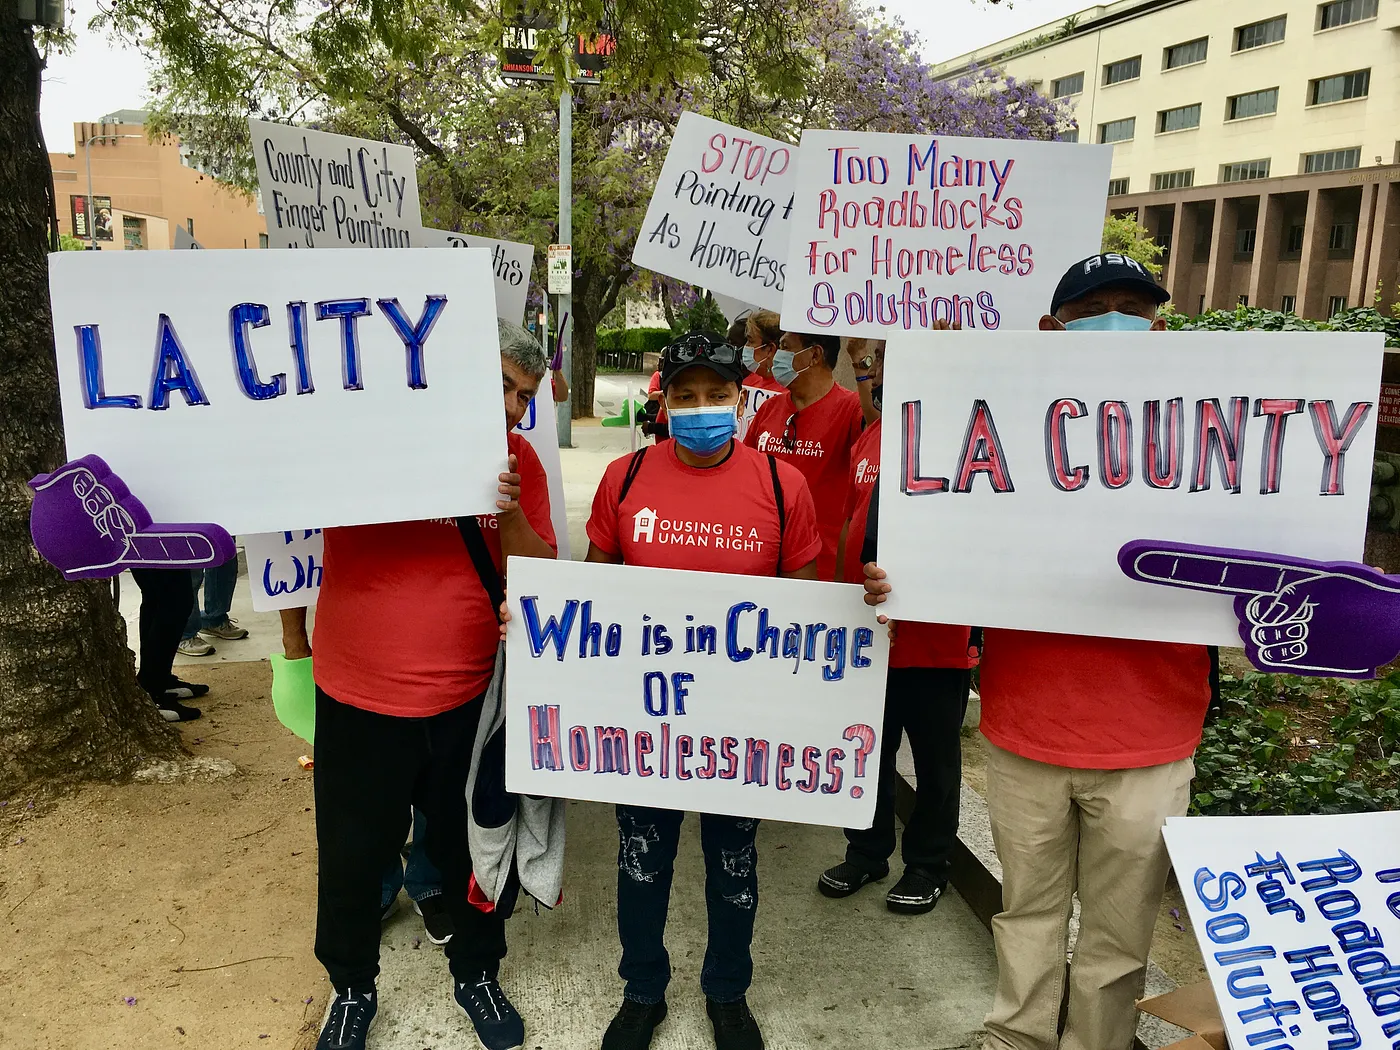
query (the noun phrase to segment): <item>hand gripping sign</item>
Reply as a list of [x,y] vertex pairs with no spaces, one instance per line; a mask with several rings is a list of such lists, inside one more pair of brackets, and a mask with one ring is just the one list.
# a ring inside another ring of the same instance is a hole
[[89,455],[68,463],[51,474],[37,476],[28,483],[35,492],[31,513],[31,534],[37,551],[69,580],[113,577],[129,567],[191,569],[221,565],[237,555],[233,539],[221,526],[210,524],[156,524],[143,504],[97,455]]
[[1400,655],[1400,577],[1389,576],[1358,563],[1317,561],[1283,555],[1153,540],[1135,540],[1123,545],[1118,554],[1119,567],[1129,577],[1142,582],[1232,595],[1247,656],[1261,670],[1310,676],[1373,678],[1378,668]]

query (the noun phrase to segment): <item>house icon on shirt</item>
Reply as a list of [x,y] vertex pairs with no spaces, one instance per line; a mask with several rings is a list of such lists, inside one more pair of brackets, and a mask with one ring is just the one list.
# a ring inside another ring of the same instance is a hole
[[648,543],[653,542],[656,522],[656,512],[653,508],[643,507],[634,516],[634,529],[633,542],[638,542],[644,537]]

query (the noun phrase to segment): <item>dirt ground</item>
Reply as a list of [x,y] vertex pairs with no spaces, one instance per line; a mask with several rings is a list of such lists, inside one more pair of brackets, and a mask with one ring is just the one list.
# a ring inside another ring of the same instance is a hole
[[299,1050],[313,1041],[329,987],[312,953],[315,847],[311,775],[296,764],[307,747],[276,723],[270,699],[270,667],[265,662],[210,665],[191,677],[208,682],[211,694],[199,702],[205,717],[181,727],[187,748],[214,770],[214,778],[117,786],[87,786],[61,798],[6,798],[0,819],[0,1044],[8,1050],[91,1050],[124,1046],[149,1050],[255,1047]]
[[[1201,955],[1180,890],[1173,875],[1169,880],[1165,896],[1157,918],[1152,957],[1165,973],[1180,985],[1189,985],[1205,979],[1206,975]],[[980,732],[965,729],[963,733],[963,773],[968,785],[985,797],[986,791],[985,760]]]

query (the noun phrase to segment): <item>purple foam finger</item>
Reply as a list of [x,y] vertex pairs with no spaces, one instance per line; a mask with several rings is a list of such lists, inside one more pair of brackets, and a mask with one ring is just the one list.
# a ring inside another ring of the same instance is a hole
[[1230,594],[1273,594],[1288,586],[1315,577],[1323,570],[1322,564],[1303,559],[1257,552],[1153,540],[1137,540],[1124,544],[1117,555],[1120,568],[1129,577],[1143,582]]

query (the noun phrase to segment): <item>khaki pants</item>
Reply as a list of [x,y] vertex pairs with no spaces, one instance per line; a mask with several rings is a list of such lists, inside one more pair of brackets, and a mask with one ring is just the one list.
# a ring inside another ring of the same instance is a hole
[[[1186,813],[1194,767],[1191,759],[1145,768],[1107,771],[1066,768],[1026,759],[984,741],[987,758],[987,801],[995,845],[1003,868],[1003,910],[992,921],[999,970],[996,997],[985,1024],[988,1050],[1129,1050],[1136,1030],[1135,1000],[1142,995],[1149,950],[1170,864],[1160,830],[1166,817]],[[1076,890],[1080,901],[1080,927],[1069,977],[1068,1015],[1062,1037],[1056,1034],[1065,981],[1068,926]]]

